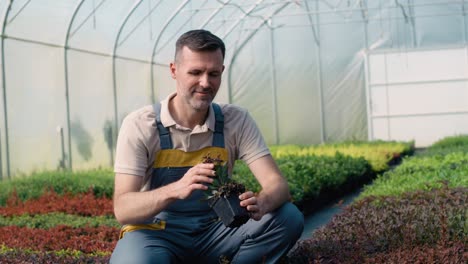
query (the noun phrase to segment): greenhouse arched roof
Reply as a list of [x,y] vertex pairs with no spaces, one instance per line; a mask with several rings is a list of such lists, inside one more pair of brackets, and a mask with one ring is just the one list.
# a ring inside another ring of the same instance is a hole
[[[112,165],[116,135],[123,118],[138,107],[158,101],[173,91],[174,84],[168,73],[168,66],[174,55],[174,44],[179,35],[190,29],[204,28],[221,37],[226,43],[226,69],[218,101],[237,104],[248,109],[256,121],[269,144],[308,144],[355,139],[409,139],[394,131],[394,120],[401,117],[400,113],[391,113],[390,94],[382,89],[392,84],[390,58],[401,59],[401,65],[408,64],[414,52],[435,51],[466,47],[467,32],[466,1],[414,0],[252,0],[121,0],[117,1],[103,0],[0,0],[1,44],[0,155],[0,173],[7,175],[41,169],[70,168],[92,168]],[[424,82],[439,82],[446,77],[435,77]],[[389,95],[384,99],[375,99],[377,95]],[[465,76],[452,75],[457,81]],[[386,104],[376,109],[376,102]],[[415,115],[408,112],[404,117]],[[31,147],[38,150],[32,154]]]

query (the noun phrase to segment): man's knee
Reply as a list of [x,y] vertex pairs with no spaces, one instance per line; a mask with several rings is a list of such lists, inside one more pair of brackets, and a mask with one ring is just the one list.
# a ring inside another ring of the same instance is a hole
[[118,242],[111,256],[110,263],[113,264],[119,264],[136,263],[134,264],[154,263],[155,258],[162,263],[171,263],[174,257],[171,251],[165,247],[153,244],[149,241],[145,240],[141,233],[145,233],[140,231],[135,231],[128,233],[120,240]]
[[302,213],[293,203],[287,202],[279,208],[273,213],[276,222],[284,228],[287,233],[293,237],[299,238],[302,233],[304,226],[304,217]]

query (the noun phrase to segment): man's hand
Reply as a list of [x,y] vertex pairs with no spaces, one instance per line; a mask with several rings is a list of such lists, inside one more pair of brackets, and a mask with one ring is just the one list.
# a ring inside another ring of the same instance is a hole
[[257,221],[261,219],[263,217],[264,213],[262,209],[261,202],[255,194],[251,191],[247,191],[239,196],[240,201],[241,200],[240,204],[242,207],[246,207],[247,211],[248,211],[251,218]]
[[241,201],[241,206],[245,206],[250,213],[251,218],[258,221],[266,214],[275,210],[280,206],[289,200],[290,197],[288,185],[285,179],[282,175],[271,155],[266,155],[250,163],[249,167],[261,186],[261,190],[255,195],[251,192],[246,192],[239,197]]
[[191,195],[194,190],[207,190],[208,188],[205,184],[211,184],[215,175],[214,164],[206,163],[202,163],[196,165],[188,170],[183,177],[179,180],[169,185],[172,193],[176,199],[186,199]]

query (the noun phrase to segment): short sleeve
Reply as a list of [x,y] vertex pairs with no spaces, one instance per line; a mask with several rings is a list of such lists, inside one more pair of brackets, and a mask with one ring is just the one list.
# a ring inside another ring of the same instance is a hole
[[141,130],[141,124],[140,120],[136,114],[132,113],[125,118],[120,128],[117,142],[115,159],[114,170],[115,173],[119,173],[130,174],[140,176],[145,176],[148,167],[149,151],[146,144],[147,140]]
[[249,113],[245,110],[243,121],[241,124],[241,128],[239,132],[238,144],[239,158],[248,164],[263,156],[270,154],[270,152],[258,127],[254,120]]

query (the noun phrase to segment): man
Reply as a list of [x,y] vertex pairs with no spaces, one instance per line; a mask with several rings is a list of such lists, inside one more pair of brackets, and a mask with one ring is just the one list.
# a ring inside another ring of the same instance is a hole
[[[159,104],[145,107],[132,113],[126,117],[120,130],[116,151],[114,209],[116,218],[123,226],[120,239],[111,257],[111,263],[218,263],[225,260],[235,263],[276,263],[295,243],[303,231],[303,217],[301,212],[287,200],[290,196],[287,184],[274,161],[255,123],[246,110],[229,104],[219,105],[212,103],[219,89],[224,66],[225,46],[221,39],[205,30],[192,30],[182,35],[176,42],[175,61],[170,64],[170,72],[176,83],[176,91]],[[206,203],[201,201],[203,192],[216,176],[213,164],[203,164],[201,158],[207,154],[217,155],[227,162],[230,174],[235,160],[240,159],[246,162],[263,189],[257,194],[248,191],[240,195],[241,205],[247,209],[251,218],[248,222],[237,228],[225,227]]]

